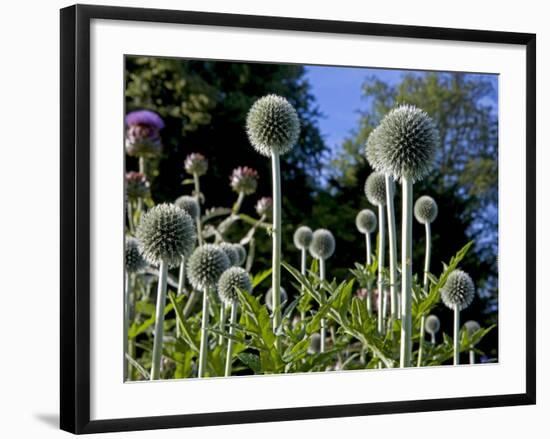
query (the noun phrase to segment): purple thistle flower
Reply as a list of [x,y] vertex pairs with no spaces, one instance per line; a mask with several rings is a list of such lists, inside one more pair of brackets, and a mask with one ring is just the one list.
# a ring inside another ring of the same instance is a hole
[[146,127],[159,131],[164,128],[165,125],[161,117],[156,113],[152,111],[148,110],[140,110],[131,112],[126,115],[125,120],[127,126],[133,126],[138,125]]
[[268,197],[261,197],[257,202],[255,208],[259,216],[263,216],[264,215],[268,217],[272,217],[273,202],[272,198]]
[[238,193],[242,193],[245,195],[249,195],[255,192],[257,188],[257,183],[259,176],[257,171],[251,168],[245,166],[243,167],[239,167],[233,170],[232,174],[230,177],[230,184],[233,190]]
[[204,175],[207,171],[208,167],[208,162],[206,158],[202,154],[198,153],[192,153],[187,156],[184,162],[184,167],[187,173],[194,175],[200,176]]
[[134,200],[140,198],[145,198],[149,193],[149,183],[147,180],[145,175],[141,173],[133,171],[129,171],[131,172],[126,173],[125,178],[127,195],[130,199]]

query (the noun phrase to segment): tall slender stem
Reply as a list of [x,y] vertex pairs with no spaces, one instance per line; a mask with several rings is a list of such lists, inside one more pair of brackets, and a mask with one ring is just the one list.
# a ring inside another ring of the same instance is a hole
[[475,352],[472,347],[469,351],[469,363],[471,364],[475,364]]
[[431,341],[432,345],[435,345],[436,343],[436,339],[435,334],[433,331],[431,334]]
[[198,296],[197,290],[193,290],[190,294],[187,302],[184,308],[183,313],[183,317],[186,318],[189,316],[197,300]]
[[[281,322],[281,306],[280,285],[281,271],[280,273],[281,257],[281,240],[282,236],[281,229],[281,192],[280,169],[280,160],[278,151],[272,151],[272,180],[273,202],[272,258],[272,298],[273,320],[273,329],[276,334]],[[276,345],[279,350],[281,346],[280,336],[276,336]]]
[[145,176],[147,175],[146,162],[146,161],[145,157],[141,156],[139,158],[139,172]]
[[[428,293],[428,274],[430,269],[431,247],[431,232],[430,223],[426,222],[425,224],[426,238],[425,261],[424,268],[423,287],[424,293],[427,297]],[[425,315],[422,315],[420,321],[419,336],[419,345],[418,360],[417,367],[420,367],[422,362],[424,340],[425,336]]]
[[[320,352],[323,353],[325,352],[326,338],[326,332],[325,328],[326,324],[324,317],[322,320],[321,318],[320,339]],[[323,259],[319,259],[319,260],[320,279],[322,283],[325,280],[326,276],[326,271],[325,260]]]
[[197,237],[199,246],[202,247],[203,243],[201,220],[200,207],[201,203],[200,180],[199,175],[193,172],[194,187],[195,197],[199,206],[199,212],[197,216],[196,221]]
[[402,323],[401,328],[400,363],[400,367],[409,367],[411,364],[412,350],[412,317],[411,313],[412,303],[412,222],[413,200],[413,187],[412,180],[404,176],[402,178],[402,239],[401,262],[402,267],[401,312]]
[[220,308],[220,315],[219,328],[220,334],[218,340],[218,344],[222,346],[224,338],[223,333],[225,330],[226,310],[225,304],[222,300]]
[[164,313],[166,297],[166,292],[168,268],[167,262],[160,262],[159,273],[159,277],[157,293],[156,313],[156,317],[154,331],[154,338],[152,358],[151,376],[151,380],[156,380],[160,378],[160,371],[162,352],[164,325]]
[[385,260],[385,214],[383,205],[378,205],[379,221],[379,226],[378,259],[378,278],[377,282],[378,296],[377,304],[378,312],[378,324],[377,328],[380,335],[384,332],[384,307],[385,297],[383,285],[383,271]]
[[233,207],[232,212],[233,214],[237,214],[240,210],[244,196],[245,196],[243,191],[239,192],[238,197]]
[[389,256],[390,286],[391,312],[391,317],[393,321],[399,319],[399,312],[397,286],[397,241],[396,226],[394,202],[394,191],[395,185],[392,177],[387,173],[385,177],[386,195],[386,199],[388,230]]
[[[306,249],[304,246],[301,250],[301,273],[304,277],[306,274],[306,262],[307,260]],[[302,322],[303,322],[305,318],[305,314],[302,310],[300,316]],[[302,285],[301,290],[301,295],[305,294],[305,289]]]
[[199,352],[199,358],[198,377],[200,378],[204,377],[205,372],[206,368],[207,357],[208,343],[208,337],[207,328],[209,320],[209,308],[208,297],[209,295],[206,289],[203,293],[202,315],[201,328],[201,336]]
[[130,311],[129,313],[130,304],[129,306],[131,292],[130,279],[130,275],[126,270],[125,275],[125,294],[123,308],[124,306],[124,317],[123,340],[124,352],[123,356],[124,366],[124,380],[129,379],[129,363],[126,357],[127,354],[129,354],[129,348],[128,331],[130,319],[129,317]]
[[453,353],[454,351],[453,360],[453,364],[458,365],[460,361],[459,354],[460,356],[459,344],[460,332],[459,334],[460,328],[460,312],[458,308],[458,305],[454,305],[454,313],[453,348]]
[[366,250],[366,265],[369,266],[370,266],[372,262],[371,251],[371,243],[370,234],[368,231],[366,234],[365,232]]
[[134,217],[132,201],[128,199],[127,206],[128,225],[129,227],[130,233],[133,234],[135,229],[134,221]]
[[[177,296],[181,296],[183,293],[185,286],[185,257],[182,257],[182,260],[180,264],[179,273],[178,283]],[[177,314],[176,317],[176,335],[179,339],[180,335],[180,327],[179,318]]]
[[230,321],[229,334],[226,357],[225,370],[225,376],[231,376],[232,364],[232,360],[233,342],[232,337],[234,334],[234,327],[236,323],[237,319],[237,312],[238,302],[234,300],[231,305]]

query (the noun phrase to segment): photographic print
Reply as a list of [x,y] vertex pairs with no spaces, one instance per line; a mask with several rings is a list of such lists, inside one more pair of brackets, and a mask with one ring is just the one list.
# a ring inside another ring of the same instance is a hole
[[498,315],[498,144],[498,74],[432,71],[171,58],[126,55],[125,60],[125,132],[120,147],[125,153],[124,179],[125,279],[118,293],[124,302],[124,354],[119,365],[125,382],[321,372],[330,373],[369,369],[375,374],[391,368],[473,365],[499,362]]

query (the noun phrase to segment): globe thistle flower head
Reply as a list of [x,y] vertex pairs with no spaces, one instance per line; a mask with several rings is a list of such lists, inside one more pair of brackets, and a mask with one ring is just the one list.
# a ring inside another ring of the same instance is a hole
[[161,152],[162,148],[159,131],[164,127],[164,123],[159,115],[149,110],[139,110],[127,114],[125,120],[127,128],[125,145],[128,155],[135,156],[141,156],[148,157],[157,155]]
[[313,354],[315,354],[320,353],[321,349],[321,336],[318,332],[313,334],[310,337],[310,344],[308,349],[308,353]]
[[418,222],[422,224],[431,223],[436,219],[438,212],[438,208],[437,204],[434,199],[429,196],[424,195],[417,199],[414,206],[414,215]]
[[259,176],[257,171],[249,167],[244,166],[234,169],[230,177],[230,184],[232,189],[237,193],[242,193],[245,195],[250,195],[254,193],[257,188],[258,180]]
[[425,324],[425,329],[428,333],[432,334],[436,334],[439,331],[440,327],[440,321],[438,317],[434,315],[430,315],[426,317]]
[[226,253],[217,246],[212,244],[206,244],[201,247],[197,247],[188,259],[187,270],[188,277],[191,284],[195,289],[204,292],[208,289],[216,286],[222,274],[230,267],[230,263]]
[[223,242],[219,244],[219,248],[225,253],[228,258],[231,267],[232,266],[238,265],[240,258],[238,251],[233,244],[225,242]]
[[194,245],[196,238],[195,226],[191,217],[184,211],[173,204],[161,204],[154,207],[144,214],[137,230],[137,237],[140,243],[140,249],[145,259],[152,265],[158,265],[162,262],[166,263],[171,267],[177,266],[181,263],[181,259],[190,253]]
[[377,226],[377,219],[376,215],[372,210],[368,209],[363,209],[357,214],[355,222],[356,222],[356,226],[359,232],[364,234],[371,233],[375,231]]
[[381,167],[379,148],[380,150],[379,137],[379,127],[376,127],[369,135],[365,148],[365,156],[369,164],[375,171],[379,172],[383,172],[382,165]]
[[395,179],[399,180],[403,177],[409,178],[414,182],[423,178],[430,171],[434,158],[436,146],[439,141],[439,135],[434,123],[427,113],[411,105],[401,105],[388,113],[381,122],[375,136],[376,152],[373,156],[377,169],[392,174]]
[[147,264],[140,251],[138,241],[135,237],[127,237],[125,243],[125,268],[128,273],[135,273],[143,271],[146,268]]
[[133,171],[131,171],[125,174],[126,192],[127,195],[130,200],[135,200],[147,197],[149,193],[150,186],[145,175],[141,173]]
[[333,235],[329,230],[325,229],[317,229],[313,234],[312,241],[309,250],[312,256],[317,259],[321,259],[325,260],[331,257],[335,250],[335,239]]
[[247,254],[246,250],[244,246],[240,244],[232,244],[238,255],[238,260],[236,265],[238,266],[242,266],[245,262],[246,260]]
[[186,158],[184,162],[184,168],[187,173],[193,175],[201,176],[207,173],[208,167],[208,162],[206,158],[202,154],[198,153],[190,153]]
[[[366,180],[365,185],[365,194],[367,198],[370,203],[376,206],[384,206],[386,203],[386,179],[384,174],[379,172],[372,172]],[[394,183],[392,179],[390,179],[391,185],[394,186]]]
[[292,105],[284,98],[273,94],[270,94],[259,99],[253,104],[247,116],[246,125],[246,129],[248,136],[250,142],[257,152],[265,156],[270,157],[273,152],[284,154],[291,150],[298,140],[300,131],[300,122],[296,111]]
[[480,324],[476,321],[470,320],[464,323],[464,327],[467,333],[470,338],[478,331],[482,328],[481,327]]
[[238,295],[237,290],[244,291],[248,293],[252,292],[252,286],[249,274],[241,267],[231,267],[223,272],[218,282],[218,293],[222,302],[228,305],[237,300],[238,300]]
[[255,206],[256,211],[259,216],[263,216],[264,215],[269,218],[272,217],[273,203],[273,202],[272,198],[268,197],[261,197],[257,202]]
[[[265,303],[268,309],[271,311],[273,310],[272,305],[272,287],[271,289],[270,287],[265,296]],[[281,306],[284,306],[288,299],[288,296],[286,290],[282,287],[280,287],[280,292],[281,298],[280,303],[281,301]]]
[[309,227],[305,226],[300,226],[295,232],[293,236],[293,240],[295,247],[301,250],[308,249],[311,244],[313,237],[313,232]]
[[441,297],[443,302],[448,308],[453,309],[456,305],[460,311],[468,307],[471,303],[475,294],[475,286],[470,276],[459,268],[450,273],[444,286],[441,290]]
[[199,217],[200,213],[200,207],[196,197],[186,195],[178,197],[175,201],[175,205],[189,214],[194,221]]

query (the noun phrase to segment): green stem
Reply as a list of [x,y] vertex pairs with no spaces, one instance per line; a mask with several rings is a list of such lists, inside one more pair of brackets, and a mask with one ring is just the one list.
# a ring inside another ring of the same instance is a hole
[[124,380],[129,380],[129,364],[126,355],[129,354],[129,347],[128,332],[130,319],[129,314],[131,288],[130,283],[130,276],[127,271],[125,274],[125,287],[124,310],[124,334],[123,332],[124,352],[123,356],[124,362],[124,376],[123,374]]
[[470,349],[469,352],[469,363],[471,364],[475,364],[475,351],[472,349]]
[[[180,264],[179,273],[178,283],[177,296],[181,296],[183,293],[185,286],[185,257],[182,257],[182,260]],[[176,335],[179,339],[180,335],[180,327],[179,318],[176,314]]]
[[366,234],[365,232],[366,250],[366,265],[369,266],[370,266],[372,262],[371,255],[371,243],[370,234],[368,231]]
[[219,345],[222,345],[223,343],[224,338],[223,333],[225,330],[226,310],[225,304],[222,300],[220,308],[220,313],[219,330],[221,334],[219,335],[218,342]]
[[249,249],[246,264],[246,271],[250,273],[253,264],[255,253],[255,239],[256,238],[252,237],[249,242]]
[[377,304],[378,310],[378,316],[377,329],[379,334],[384,333],[384,308],[385,296],[383,286],[383,271],[385,259],[385,216],[383,204],[378,206],[379,220],[379,231],[378,254],[378,278],[377,282],[378,296]]
[[128,199],[127,206],[128,224],[130,233],[133,234],[135,229],[133,214],[133,210],[132,201]]
[[458,305],[454,305],[454,310],[453,345],[453,364],[458,365],[460,361],[459,355],[460,355],[459,345],[460,337],[460,312],[458,308]]
[[398,294],[397,291],[397,241],[396,226],[394,202],[394,186],[393,178],[388,174],[385,175],[386,194],[386,198],[388,229],[389,257],[390,285],[391,315],[392,320],[399,320]]
[[[425,261],[424,267],[423,288],[425,296],[429,295],[428,294],[428,274],[430,269],[431,247],[431,232],[430,223],[425,223],[426,238]],[[425,315],[421,315],[420,326],[418,360],[417,367],[420,367],[422,363],[423,349],[425,334]]]
[[[321,318],[320,339],[320,352],[323,353],[325,352],[326,338],[326,332],[325,328],[326,324],[324,317],[322,320]],[[326,271],[325,260],[323,259],[319,259],[319,267],[321,284],[325,280],[326,276]]]
[[189,316],[197,300],[198,296],[197,292],[194,289],[189,296],[188,300],[184,308],[183,313],[183,317],[186,318]]
[[154,331],[154,338],[152,358],[151,376],[151,380],[156,380],[160,378],[160,371],[162,352],[164,325],[164,311],[166,299],[166,290],[167,282],[168,266],[166,262],[162,261],[159,268],[159,277],[157,293],[156,313],[156,317]]
[[205,290],[203,293],[202,316],[201,327],[201,335],[199,355],[198,377],[200,378],[204,377],[206,369],[207,356],[208,344],[208,337],[207,328],[209,320],[209,312],[208,291]]
[[[282,223],[281,218],[281,193],[280,164],[279,153],[276,151],[272,151],[272,180],[273,202],[273,219],[272,242],[272,298],[273,320],[273,330],[276,335],[281,322],[281,307],[280,284],[281,273],[280,269],[281,261],[281,237],[282,239],[281,227]],[[278,335],[276,337],[276,346],[279,351],[281,347],[281,341]]]
[[233,207],[232,212],[233,214],[237,214],[240,210],[244,196],[244,192],[239,192],[238,197]]
[[413,199],[413,187],[412,180],[404,176],[402,178],[402,243],[401,264],[402,268],[401,311],[402,324],[401,328],[400,363],[400,367],[410,367],[412,354],[412,343],[411,339],[412,331],[412,317],[411,313],[412,305],[412,221]]
[[194,185],[195,198],[196,198],[199,205],[199,212],[197,216],[196,221],[197,237],[199,246],[202,247],[203,245],[203,241],[201,221],[200,207],[201,203],[200,180],[198,174],[194,173],[193,175]]
[[147,176],[146,171],[146,161],[145,157],[141,156],[139,158],[139,172],[145,176]]
[[[301,274],[306,277],[306,272],[307,258],[306,249],[305,247],[301,249]],[[300,316],[301,321],[303,322],[305,318],[305,314],[304,311],[301,311]],[[305,289],[303,285],[301,288],[301,295],[305,294]]]
[[225,376],[231,376],[232,364],[233,339],[232,338],[235,329],[234,327],[237,321],[237,312],[238,302],[234,300],[231,305],[230,321],[229,334],[226,357],[225,370]]

